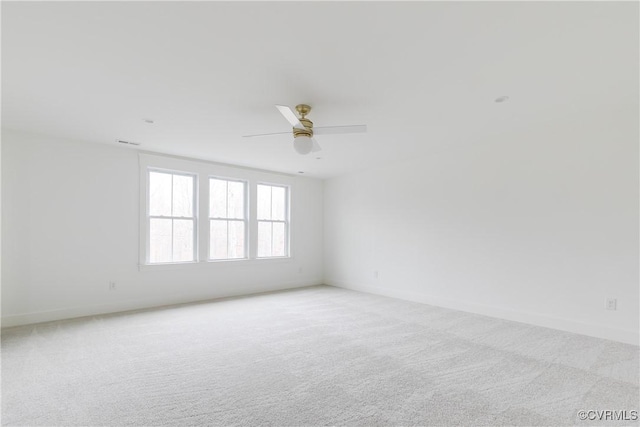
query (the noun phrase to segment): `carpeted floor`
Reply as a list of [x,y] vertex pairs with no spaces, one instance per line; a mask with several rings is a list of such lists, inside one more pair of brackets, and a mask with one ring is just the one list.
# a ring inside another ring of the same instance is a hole
[[577,410],[628,410],[639,410],[639,347],[419,304],[323,286],[235,299],[12,328],[2,331],[2,423],[6,425],[40,426],[105,425],[272,425],[476,425],[638,425],[637,421],[582,422],[578,419]]

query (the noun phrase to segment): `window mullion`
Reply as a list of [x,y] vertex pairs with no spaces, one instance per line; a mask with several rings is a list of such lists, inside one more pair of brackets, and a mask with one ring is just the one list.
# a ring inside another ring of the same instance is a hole
[[200,186],[199,179],[200,181],[200,175],[198,174],[193,178],[192,187],[191,212],[192,218],[192,256],[194,262],[199,262],[200,258],[200,228],[201,224],[198,220],[199,200],[199,194],[198,194]]
[[169,221],[171,221],[171,262],[175,261],[174,260],[174,240],[173,242],[174,236],[174,220],[173,218]]
[[[246,241],[248,242],[248,252],[245,254],[250,258],[257,258],[258,254],[258,232],[259,222],[257,218],[258,210],[258,185],[252,182],[247,189],[247,203],[245,209],[245,214],[247,217]],[[254,200],[254,203],[249,203],[249,200]]]
[[289,222],[290,216],[289,218],[290,210],[289,212],[290,206],[290,193],[291,191],[290,188],[285,191],[284,222],[285,232],[284,240],[285,250],[285,256],[290,256],[290,226]]
[[229,182],[225,180],[226,206],[226,220],[225,218],[226,228],[227,253],[226,256],[228,260],[230,257],[230,246],[229,225]]
[[194,192],[194,206],[197,207],[197,211],[194,210],[194,215],[197,213],[196,221],[197,225],[196,242],[196,262],[203,262],[209,258],[210,232],[211,223],[209,217],[208,182],[208,177],[206,174],[198,173],[197,186]]
[[173,184],[174,177],[172,173],[171,176],[171,194],[170,198],[171,206],[171,217],[173,217],[174,209],[173,205],[174,199],[174,193],[173,195],[174,189],[174,182]]
[[[229,222],[231,222],[227,219],[226,221],[225,219],[226,227],[226,232],[227,248],[226,258],[229,259],[230,257],[230,245],[229,226]],[[227,209],[227,215],[228,213],[228,207]],[[228,201],[228,196],[227,198],[227,203]]]
[[171,218],[172,216],[171,223],[171,262],[175,262],[174,255],[174,220],[173,216],[174,210],[174,177],[172,173],[171,176],[171,194],[170,198],[171,208]]
[[[273,220],[270,224],[271,230],[271,255],[273,258],[274,254],[274,235]],[[273,219],[273,215],[272,213],[272,217]]]

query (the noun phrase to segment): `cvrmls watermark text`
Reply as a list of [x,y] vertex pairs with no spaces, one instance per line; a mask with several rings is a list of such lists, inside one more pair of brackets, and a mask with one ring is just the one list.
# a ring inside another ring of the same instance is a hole
[[634,421],[638,420],[638,410],[579,410],[577,413],[579,420],[602,421]]

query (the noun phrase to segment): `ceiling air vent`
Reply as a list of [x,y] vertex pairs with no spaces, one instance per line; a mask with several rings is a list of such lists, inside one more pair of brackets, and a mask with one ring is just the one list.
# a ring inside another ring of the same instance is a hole
[[141,145],[140,143],[127,141],[118,139],[116,142],[123,144],[135,146],[137,146]]

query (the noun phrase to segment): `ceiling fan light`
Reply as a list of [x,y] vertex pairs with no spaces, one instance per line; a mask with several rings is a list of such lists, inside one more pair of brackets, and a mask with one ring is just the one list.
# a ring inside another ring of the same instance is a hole
[[302,155],[308,154],[312,151],[313,145],[312,139],[307,136],[299,136],[294,139],[294,147],[295,151]]

